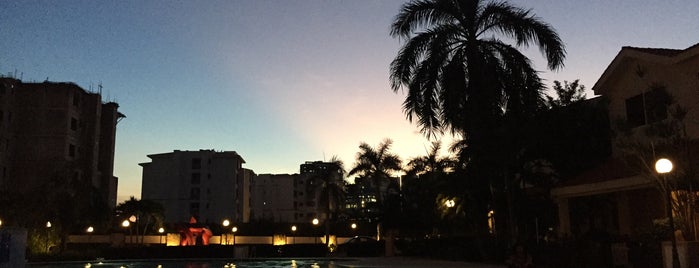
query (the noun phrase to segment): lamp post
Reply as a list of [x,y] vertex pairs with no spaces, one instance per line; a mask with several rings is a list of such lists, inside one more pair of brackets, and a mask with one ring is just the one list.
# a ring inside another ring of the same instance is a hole
[[233,240],[233,245],[237,244],[236,243],[235,238],[236,233],[238,229],[238,228],[234,226],[233,228],[232,226]]
[[159,243],[162,244],[162,239],[164,231],[164,228],[162,227],[161,226],[158,230],[159,235],[160,233],[159,238]]
[[91,226],[89,226],[86,230],[86,231],[88,235],[88,243],[92,242],[91,241],[91,236],[94,230],[95,229]]
[[674,218],[672,208],[672,202],[671,191],[668,179],[667,178],[667,173],[671,172],[673,168],[673,163],[669,160],[665,158],[662,158],[656,161],[655,168],[657,173],[663,176],[665,187],[666,213],[668,218],[671,231],[672,257],[672,268],[679,268],[680,266],[679,258],[677,248],[677,243],[675,235],[675,231]]
[[45,227],[46,225],[46,243],[47,253],[51,252],[50,251],[50,247],[49,243],[50,237],[50,229],[52,226],[51,222],[49,221],[47,221]]
[[[130,222],[135,224],[138,219],[136,215],[132,215],[128,218],[129,222]],[[129,228],[130,234],[130,243],[134,244],[133,243],[133,232],[132,228]],[[139,230],[138,225],[135,225],[136,230],[136,234],[137,238],[136,241],[138,244],[138,236]]]
[[312,221],[312,223],[314,227],[314,243],[318,244],[317,243],[318,240],[317,236],[317,232],[315,232],[316,228],[319,223],[319,220],[316,218],[315,217]]
[[224,231],[222,235],[223,239],[223,241],[221,241],[222,246],[223,245],[225,240],[225,244],[228,244],[227,237],[227,231],[226,231],[228,226],[230,225],[230,221],[228,219],[224,219],[222,223]]
[[[130,231],[129,225],[130,227],[130,223],[129,220],[124,220],[123,222],[122,220],[121,226],[125,228],[129,228]],[[124,244],[126,244],[126,232],[124,235]]]
[[295,233],[297,229],[298,228],[294,225],[293,224],[291,228],[292,234],[292,244],[295,244]]

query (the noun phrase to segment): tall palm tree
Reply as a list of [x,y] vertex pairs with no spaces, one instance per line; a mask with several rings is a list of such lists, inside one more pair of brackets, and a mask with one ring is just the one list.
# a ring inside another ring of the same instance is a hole
[[[554,70],[562,67],[565,56],[564,46],[558,35],[551,26],[541,20],[529,11],[498,1],[470,0],[414,0],[404,5],[391,26],[391,36],[407,40],[390,66],[390,78],[393,92],[406,88],[408,93],[402,108],[410,121],[415,117],[423,132],[429,135],[437,134],[446,130],[477,139],[481,128],[493,128],[496,120],[506,112],[525,113],[542,105],[543,101],[541,92],[544,88],[529,59],[517,49],[535,43],[548,61],[548,68]],[[514,46],[505,42],[501,38],[513,40]]]
[[326,208],[327,217],[330,218],[331,213],[336,213],[340,206],[344,196],[344,176],[346,172],[344,168],[344,163],[337,156],[333,156],[329,162],[332,168],[325,174],[321,174],[321,184],[319,188],[318,197],[319,202],[325,204]]
[[329,246],[329,233],[330,221],[337,218],[335,215],[340,207],[345,195],[344,182],[344,176],[346,172],[344,168],[344,163],[339,157],[333,156],[330,161],[325,172],[316,173],[316,177],[321,184],[316,189],[316,200],[318,200],[318,205],[323,204],[326,215],[325,224],[325,238],[326,246]]
[[375,148],[373,148],[363,141],[360,145],[360,152],[357,153],[356,160],[354,167],[349,171],[348,175],[358,175],[369,180],[373,187],[377,196],[377,202],[380,208],[383,203],[383,194],[381,190],[383,184],[389,181],[392,173],[401,171],[401,161],[398,156],[390,152],[390,148],[392,144],[392,140],[386,139]]
[[[424,226],[434,226],[437,214],[435,208],[435,203],[444,204],[438,200],[440,194],[450,190],[448,174],[456,168],[456,161],[449,156],[440,156],[441,144],[439,141],[434,141],[426,155],[415,157],[409,160],[406,169],[407,176],[403,182],[401,191],[403,204],[403,214],[407,216],[402,220],[416,225],[416,230],[422,229],[432,231],[432,227],[428,229]],[[445,194],[443,199],[449,199]],[[443,207],[440,204],[437,208]]]
[[495,185],[503,189],[510,189],[500,181],[511,176],[512,155],[521,150],[520,142],[515,138],[524,131],[525,119],[544,107],[545,101],[542,93],[545,88],[530,60],[519,49],[533,45],[537,46],[547,61],[549,70],[561,69],[565,56],[565,48],[560,38],[553,28],[531,12],[502,1],[480,0],[412,0],[402,6],[391,27],[391,36],[406,40],[390,65],[390,79],[393,92],[405,89],[408,93],[402,107],[410,122],[415,118],[422,132],[430,136],[449,131],[454,134],[459,134],[464,140],[460,147],[466,150],[459,153],[462,161],[468,164],[467,174],[489,180],[473,180],[480,193]]
[[448,172],[452,170],[456,165],[456,161],[449,156],[443,157],[438,156],[441,149],[441,141],[434,141],[431,145],[430,151],[425,156],[421,156],[410,159],[407,164],[407,168],[406,173],[410,175],[417,175],[430,173],[433,174],[443,174]]

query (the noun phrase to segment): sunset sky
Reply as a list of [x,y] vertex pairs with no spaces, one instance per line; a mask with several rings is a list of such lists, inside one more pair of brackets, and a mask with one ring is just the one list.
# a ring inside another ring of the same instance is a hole
[[[2,0],[0,6],[0,73],[11,73],[24,81],[70,81],[88,89],[103,85],[103,99],[120,103],[120,111],[128,116],[118,124],[116,150],[115,175],[119,177],[119,200],[140,195],[141,163],[150,161],[146,155],[181,150],[215,149],[236,151],[248,162],[243,166],[259,173],[297,173],[300,163],[338,156],[350,167],[362,140],[374,146],[386,137],[394,140],[394,151],[404,159],[424,154],[429,143],[405,117],[401,109],[404,94],[390,91],[387,68],[402,43],[388,35],[390,23],[405,1],[373,0],[321,0],[121,1],[28,1]],[[564,69],[556,73],[548,72],[536,48],[527,51],[547,81],[580,79],[589,89],[623,46],[675,48],[683,49],[699,42],[699,1],[596,0],[586,1],[536,0],[516,0],[511,4],[530,9],[556,29],[565,43],[568,54]]]

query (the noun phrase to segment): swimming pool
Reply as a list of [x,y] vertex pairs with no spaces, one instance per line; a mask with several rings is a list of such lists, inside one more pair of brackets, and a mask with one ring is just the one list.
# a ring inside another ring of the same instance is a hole
[[204,260],[138,260],[104,261],[52,263],[40,263],[28,264],[26,268],[334,268],[338,267],[335,261],[329,260],[299,259],[272,259],[250,260],[233,261],[229,260]]

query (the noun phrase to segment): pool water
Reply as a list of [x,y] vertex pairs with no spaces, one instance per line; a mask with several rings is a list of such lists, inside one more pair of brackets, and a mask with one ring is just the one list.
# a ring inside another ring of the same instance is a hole
[[26,268],[123,268],[332,268],[337,267],[333,261],[305,259],[270,259],[268,260],[250,260],[238,261],[216,260],[164,260],[110,261],[75,262],[55,263],[28,264]]

